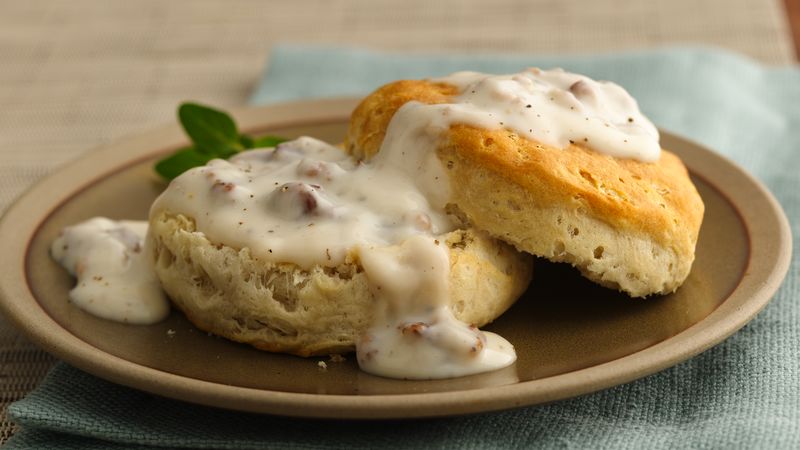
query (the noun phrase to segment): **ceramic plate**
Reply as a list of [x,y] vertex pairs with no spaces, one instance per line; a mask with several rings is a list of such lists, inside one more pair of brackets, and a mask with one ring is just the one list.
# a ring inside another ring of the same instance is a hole
[[[643,377],[691,357],[722,341],[752,319],[772,297],[787,271],[792,247],[788,222],[773,196],[759,183],[725,158],[686,140],[664,132],[661,144],[682,156],[707,207],[698,245],[696,262],[686,283],[674,294],[657,298],[633,299],[588,283],[569,266],[537,262],[532,286],[513,308],[485,329],[497,332],[515,345],[519,358],[514,366],[495,372],[449,380],[405,381],[381,378],[360,372],[352,354],[342,362],[327,361],[327,371],[317,366],[321,358],[303,358],[262,352],[209,335],[194,328],[179,312],[173,312],[165,322],[148,326],[131,326],[98,319],[83,312],[66,301],[74,281],[48,257],[48,246],[62,227],[100,214],[115,219],[145,219],[150,203],[165,186],[152,173],[153,160],[187,143],[178,126],[170,126],[93,152],[42,181],[21,198],[0,222],[0,248],[4,249],[4,269],[0,274],[0,306],[20,330],[41,347],[77,367],[111,381],[172,398],[231,409],[305,417],[366,418],[427,417],[488,411],[547,402],[588,393]],[[340,143],[354,99],[299,102],[236,112],[241,129],[254,134],[267,133],[293,137],[305,134]]]

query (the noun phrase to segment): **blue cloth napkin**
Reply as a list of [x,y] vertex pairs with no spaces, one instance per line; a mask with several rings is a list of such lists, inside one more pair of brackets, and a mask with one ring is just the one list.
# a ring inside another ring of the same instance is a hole
[[[800,294],[797,259],[797,242],[788,278],[774,299],[756,319],[723,343],[682,364],[640,380],[580,398],[504,412],[435,420],[362,422],[301,420],[223,411],[165,399],[103,381],[64,364],[59,364],[36,391],[10,407],[10,415],[24,429],[8,443],[8,448],[145,448],[149,446],[204,448],[453,448],[736,448],[800,448]],[[639,100],[641,108],[656,124],[710,146],[747,168],[768,186],[784,206],[796,237],[800,210],[800,70],[796,67],[770,69],[740,56],[713,49],[667,49],[637,53],[577,56],[433,55],[386,54],[351,49],[287,46],[274,49],[268,68],[251,101],[255,104],[323,96],[361,95],[393,79],[437,76],[461,69],[500,73],[516,71],[529,66],[560,67],[622,84]]]

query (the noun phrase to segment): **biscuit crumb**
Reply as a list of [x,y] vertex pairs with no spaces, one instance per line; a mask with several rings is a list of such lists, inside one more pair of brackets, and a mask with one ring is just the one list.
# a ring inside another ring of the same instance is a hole
[[318,363],[317,364],[320,370],[325,371],[327,370],[327,364],[323,361],[318,361]]
[[172,338],[176,333],[176,331],[172,329],[168,329],[166,333],[168,337]]
[[329,357],[330,362],[339,363],[345,362],[346,358],[340,354],[332,354]]

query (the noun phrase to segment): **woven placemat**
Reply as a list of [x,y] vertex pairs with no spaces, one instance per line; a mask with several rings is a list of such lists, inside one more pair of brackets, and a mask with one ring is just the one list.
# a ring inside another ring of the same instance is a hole
[[6,412],[6,405],[23,397],[36,386],[57,360],[53,357],[38,349],[19,335],[1,315],[0,317],[0,402],[2,402],[2,410],[0,414],[0,443],[4,442],[12,435],[15,430],[14,424],[7,419]]
[[[172,120],[176,103],[189,98],[225,107],[243,104],[257,82],[271,46],[280,41],[350,45],[397,50],[551,53],[572,52],[588,53],[675,44],[704,44],[729,48],[769,64],[785,64],[793,61],[793,49],[780,0],[671,0],[643,2],[612,0],[585,1],[473,0],[414,0],[330,2],[323,0],[312,2],[235,0],[220,2],[213,0],[177,1],[76,0],[67,2],[0,0],[0,173],[0,213],[31,184],[64,163],[97,146]],[[21,398],[37,384],[55,360],[26,341],[0,317],[0,445],[14,430],[4,414],[7,404]]]

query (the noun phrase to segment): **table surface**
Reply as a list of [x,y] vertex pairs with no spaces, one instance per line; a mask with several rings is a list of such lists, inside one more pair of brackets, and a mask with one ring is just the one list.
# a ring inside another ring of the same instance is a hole
[[[674,45],[710,45],[734,50],[771,65],[784,65],[796,62],[796,41],[800,41],[800,0],[661,0],[643,3],[632,0],[561,1],[557,0],[446,1],[413,0],[369,1],[326,0],[261,2],[254,0],[136,1],[118,0],[0,0],[0,152],[0,212],[35,181],[94,147],[174,120],[174,108],[181,100],[192,99],[224,107],[242,105],[258,81],[272,45],[282,42],[354,46],[409,51],[430,51],[550,53],[591,53]],[[56,360],[26,341],[0,316],[0,445],[15,431],[5,416],[6,406],[33,389]]]

